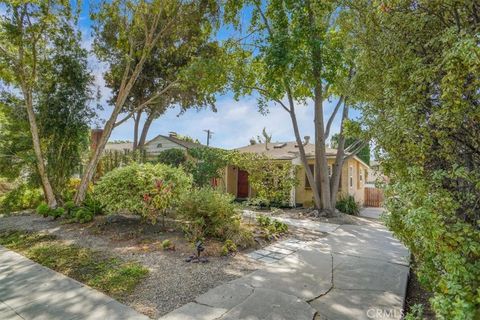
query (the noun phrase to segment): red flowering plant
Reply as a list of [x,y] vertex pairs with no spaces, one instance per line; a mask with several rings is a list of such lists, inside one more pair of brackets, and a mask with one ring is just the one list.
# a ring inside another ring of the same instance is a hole
[[171,183],[166,183],[161,180],[156,180],[152,189],[147,193],[143,194],[144,212],[144,216],[153,223],[156,223],[159,216],[162,215],[162,223],[165,227],[165,217],[172,205],[174,197],[173,190],[174,185]]

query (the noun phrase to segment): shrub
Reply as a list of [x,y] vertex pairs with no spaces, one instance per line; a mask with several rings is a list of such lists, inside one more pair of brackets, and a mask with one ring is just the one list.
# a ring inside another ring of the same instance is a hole
[[49,206],[45,203],[41,203],[36,209],[36,213],[43,216],[44,217],[48,217],[50,210]]
[[74,220],[79,223],[85,223],[89,222],[93,220],[94,214],[92,211],[85,207],[80,207],[82,208],[78,208],[75,212],[75,216]]
[[49,216],[54,217],[52,218],[56,219],[64,215],[65,211],[64,208],[60,207],[59,207],[55,209],[51,209],[49,213]]
[[354,197],[350,195],[346,196],[341,196],[337,202],[336,207],[340,212],[351,215],[358,215],[360,211],[360,208],[358,203],[356,202]]
[[144,196],[150,194],[156,187],[157,181],[162,181],[163,184],[171,186],[172,199],[170,205],[176,204],[181,194],[188,194],[192,181],[191,177],[178,168],[174,168],[164,164],[140,164],[134,163],[130,165],[115,169],[103,176],[95,188],[95,197],[104,208],[107,213],[122,212],[126,212],[145,216],[147,207],[144,201]]
[[238,252],[237,251],[237,247],[235,243],[232,240],[228,239],[227,239],[222,247],[221,251],[221,255],[225,255],[224,256]]
[[239,247],[244,248],[248,248],[254,246],[255,244],[255,239],[253,233],[251,229],[248,225],[242,224],[240,224],[238,228],[233,228],[227,231],[226,238],[232,240],[238,248]]
[[64,208],[66,212],[65,216],[69,218],[72,218],[74,214],[76,207],[75,203],[72,201],[68,201],[64,203]]
[[40,188],[34,188],[27,184],[21,184],[5,194],[0,204],[0,213],[8,214],[14,212],[37,207],[43,200],[43,194]]
[[258,198],[263,202],[260,203],[267,206],[288,207],[290,200],[290,192],[298,183],[296,176],[296,172],[297,166],[284,162],[280,163],[271,159],[264,155],[249,153],[232,152],[229,156],[229,163],[239,168],[248,172],[249,176],[249,183],[255,191]]
[[188,152],[191,158],[185,163],[186,170],[192,174],[194,184],[199,187],[210,185],[212,179],[223,177],[223,171],[228,163],[228,159],[230,152],[226,150],[213,148],[193,148],[188,150]]
[[171,240],[167,239],[163,241],[162,242],[162,246],[163,250],[174,250],[175,248],[175,246]]
[[211,237],[226,240],[228,232],[234,232],[239,230],[240,221],[240,217],[235,210],[234,199],[232,195],[221,192],[208,187],[193,189],[191,192],[183,194],[176,212],[189,223],[185,228],[187,235],[194,239],[199,239],[205,237]]
[[257,218],[257,224],[264,229],[265,235],[266,238],[269,239],[273,237],[275,237],[280,234],[287,233],[288,231],[288,225],[280,221],[276,220],[264,215],[258,215]]
[[158,161],[161,163],[175,167],[178,167],[186,162],[187,159],[186,154],[183,150],[177,149],[169,149],[163,151],[159,153],[158,157]]

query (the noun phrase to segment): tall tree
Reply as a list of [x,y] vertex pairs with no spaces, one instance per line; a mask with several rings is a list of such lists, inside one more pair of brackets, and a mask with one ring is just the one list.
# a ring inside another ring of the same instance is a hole
[[359,50],[357,74],[364,103],[362,107],[363,122],[372,133],[382,167],[391,180],[387,189],[387,225],[411,251],[415,261],[414,268],[421,282],[434,296],[430,301],[438,319],[480,319],[480,205],[480,2],[473,0],[452,1],[436,0],[385,0],[381,1],[353,0],[349,4],[355,13],[355,42]]
[[52,38],[51,48],[46,59],[43,59],[39,69],[40,73],[39,77],[40,81],[38,88],[36,113],[40,130],[41,141],[45,147],[45,154],[47,171],[57,200],[61,200],[66,183],[71,176],[79,171],[83,154],[88,149],[89,124],[96,115],[92,105],[95,95],[93,91],[93,78],[88,69],[87,51],[80,46],[81,40],[80,34],[69,24],[58,25],[59,33]]
[[57,26],[72,19],[71,9],[68,1],[42,1],[36,2],[14,1],[5,1],[6,12],[0,19],[0,76],[2,81],[20,91],[22,95],[28,119],[38,173],[40,177],[45,197],[50,207],[55,207],[57,203],[46,169],[44,155],[41,144],[39,132],[35,111],[35,95],[39,85],[39,67],[42,60],[48,53],[51,37],[59,32]]
[[[236,1],[227,1],[225,20],[242,29],[242,17],[251,16],[246,33],[239,39],[230,40],[238,66],[233,70],[232,85],[237,94],[249,94],[253,91],[258,92],[260,110],[264,111],[269,102],[274,102],[282,107],[290,116],[301,160],[313,192],[315,207],[329,215],[334,212],[342,165],[345,160],[355,154],[364,144],[360,142],[350,148],[345,150],[343,131],[341,130],[337,156],[331,179],[329,178],[325,144],[334,119],[343,106],[341,126],[347,122],[349,107],[346,101],[350,91],[350,79],[354,76],[352,53],[347,46],[348,33],[343,31],[339,23],[345,14],[340,1],[297,1],[275,0],[264,2],[257,0],[249,0],[240,2]],[[313,99],[315,135],[315,173],[310,170],[301,136],[296,114],[296,107]],[[329,99],[336,99],[337,103],[328,120],[324,119],[324,106]],[[241,15],[246,10],[250,15]]]
[[[149,1],[139,0],[115,0],[110,2],[102,2],[99,10],[93,15],[95,22],[95,39],[94,46],[97,56],[109,65],[109,70],[106,75],[107,79],[120,79],[112,105],[112,111],[103,129],[103,133],[97,146],[90,159],[75,197],[75,202],[79,204],[84,200],[88,184],[92,179],[104,148],[114,128],[151,104],[155,104],[158,100],[162,100],[171,89],[182,85],[183,80],[189,77],[197,77],[198,81],[202,82],[202,72],[193,73],[179,72],[177,77],[168,78],[155,84],[147,100],[136,106],[122,119],[117,121],[119,114],[125,110],[125,104],[136,84],[138,79],[144,75],[146,63],[152,63],[163,54],[175,49],[182,41],[182,37],[192,26],[192,19],[197,22],[194,28],[199,28],[208,34],[213,30],[214,25],[212,21],[217,13],[217,2],[208,0],[202,1],[158,0]],[[190,71],[196,68],[203,71],[202,64],[194,60],[186,69]]]

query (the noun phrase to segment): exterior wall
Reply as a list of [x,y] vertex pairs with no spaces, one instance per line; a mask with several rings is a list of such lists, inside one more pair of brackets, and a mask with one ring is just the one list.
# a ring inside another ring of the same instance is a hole
[[[359,161],[353,158],[348,160],[344,164],[342,168],[340,188],[339,189],[339,195],[344,194],[352,195],[360,205],[364,205],[364,191],[366,178],[368,167]],[[313,206],[313,194],[310,188],[305,188],[305,171],[303,167],[297,159],[292,161],[294,165],[299,165],[296,176],[299,184],[293,189],[291,194],[295,201],[291,200],[297,205],[301,205],[305,207],[309,207]],[[225,179],[226,191],[236,196],[237,194],[237,174],[238,168],[228,165],[225,170]],[[335,159],[333,158],[327,160],[329,167],[333,166]],[[249,187],[249,197],[255,197],[255,192]],[[309,158],[308,164],[313,166],[314,160]],[[352,183],[350,183],[350,166],[352,169]],[[363,176],[360,182],[360,174]]]
[[[186,148],[171,141],[163,137],[159,136],[158,136],[144,145],[144,150],[146,150],[147,156],[149,158],[156,158],[160,152],[170,149],[175,149],[186,150]],[[161,144],[160,146],[158,145]]]
[[234,167],[235,166],[228,165],[225,170],[225,179],[226,191],[231,194],[235,196],[237,195],[237,176],[238,168]]
[[[341,180],[338,197],[342,194],[353,195],[356,201],[363,205],[364,201],[364,197],[365,177],[368,167],[355,159],[350,159],[342,166]],[[300,167],[297,173],[298,184],[295,190],[296,203],[308,207],[313,206],[313,194],[310,188],[305,188],[305,182],[306,178],[304,168]],[[335,160],[332,158],[327,160],[328,165],[332,167]],[[350,184],[350,167],[352,167],[352,187]],[[308,160],[309,165],[314,165],[314,160],[312,159]],[[360,181],[360,173],[362,173],[362,181]]]

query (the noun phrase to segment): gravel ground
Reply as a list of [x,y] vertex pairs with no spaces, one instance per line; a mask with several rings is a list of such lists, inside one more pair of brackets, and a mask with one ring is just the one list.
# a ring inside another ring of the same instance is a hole
[[[132,294],[122,299],[124,303],[153,318],[157,318],[191,301],[199,295],[223,283],[245,275],[260,267],[240,253],[234,257],[217,257],[220,243],[206,243],[206,252],[209,257],[209,263],[188,263],[184,261],[193,251],[190,245],[183,237],[181,233],[171,230],[164,232],[158,225],[152,226],[141,224],[139,220],[135,218],[118,216],[108,217],[99,217],[92,223],[83,225],[77,224],[65,224],[59,220],[55,221],[32,214],[23,214],[6,217],[0,217],[0,230],[15,229],[51,233],[62,239],[78,245],[101,251],[113,253],[123,259],[137,261],[151,270],[149,276],[141,283],[137,287]],[[161,249],[161,242],[165,239],[170,239],[176,246],[176,251],[165,251]]]

